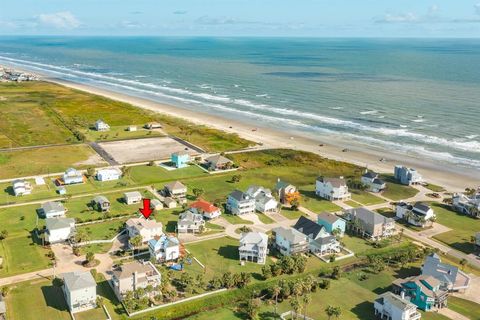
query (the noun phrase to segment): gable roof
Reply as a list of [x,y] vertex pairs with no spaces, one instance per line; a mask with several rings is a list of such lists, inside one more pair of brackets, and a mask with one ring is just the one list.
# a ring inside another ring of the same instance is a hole
[[215,206],[207,201],[203,200],[204,199],[199,199],[191,204],[190,207],[193,208],[200,209],[204,212],[211,213],[218,211],[220,209]]
[[232,160],[229,159],[219,154],[206,158],[205,160],[215,166],[222,165],[228,163],[233,163]]
[[360,208],[355,208],[346,210],[346,212],[350,214],[351,215],[350,220],[353,216],[360,220],[370,225],[374,225],[392,222],[395,221],[391,218],[388,218],[376,212],[370,210],[364,207],[358,207]]
[[429,211],[432,208],[426,204],[421,202],[417,202],[413,207],[415,209],[425,212]]
[[300,216],[300,217],[297,221],[293,227],[293,228],[306,235],[314,239],[317,238],[323,227],[324,226],[322,226],[307,218],[303,216]]
[[102,204],[103,203],[109,203],[109,201],[105,196],[101,196],[102,195],[98,196],[95,196],[93,200],[96,203]]
[[165,185],[165,189],[166,187],[168,190],[185,189],[186,189],[186,186],[182,183],[178,181],[174,181],[174,182],[169,183]]
[[346,180],[342,178],[331,178],[319,177],[318,176],[317,181],[324,183],[324,184],[329,183],[335,188],[339,188],[345,186],[346,186]]
[[145,228],[146,229],[154,229],[158,228],[162,229],[163,226],[161,222],[158,222],[154,219],[146,219],[142,217],[138,218],[132,218],[128,219],[125,223],[127,227],[131,227],[140,230]]
[[124,195],[125,197],[130,198],[138,198],[138,197],[142,198],[142,196],[140,192],[138,191],[133,191],[131,192],[125,192]]
[[253,198],[251,198],[245,193],[237,189],[235,190],[228,195],[233,198],[238,201],[240,201],[249,200]]
[[59,202],[50,201],[50,202],[43,203],[41,206],[42,210],[46,213],[51,212],[65,211],[63,204]]
[[320,219],[323,221],[325,221],[331,224],[335,223],[336,221],[341,220],[341,218],[333,214],[327,212],[323,212],[317,215],[318,219]]
[[73,223],[74,225],[75,221],[73,218],[47,218],[45,221],[46,225],[46,229],[50,231],[55,230],[63,229],[66,228],[70,228],[72,223]]
[[362,177],[369,178],[369,179],[373,179],[377,178],[378,174],[372,171],[368,171],[362,175]]
[[96,282],[92,275],[89,271],[82,272],[78,271],[73,271],[75,272],[64,273],[63,275],[63,279],[66,286],[70,290],[77,290],[89,288],[94,287],[96,287]]
[[401,310],[415,309],[418,307],[412,303],[408,300],[400,297],[392,292],[389,291],[382,294],[374,301],[383,305],[386,303],[396,306],[397,308]]
[[257,247],[261,246],[266,248],[268,244],[268,237],[265,233],[257,232],[249,232],[247,233],[242,233],[240,240],[240,249],[247,249],[253,247]]
[[279,191],[279,190],[287,187],[291,185],[290,183],[283,181],[279,179],[278,180],[274,188],[275,191]]
[[288,241],[293,244],[295,244],[306,241],[307,240],[307,236],[293,228],[278,227],[271,230],[275,233],[279,235]]

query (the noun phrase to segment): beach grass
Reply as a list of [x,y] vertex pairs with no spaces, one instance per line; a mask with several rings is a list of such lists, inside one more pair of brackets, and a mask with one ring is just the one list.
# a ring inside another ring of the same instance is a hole
[[427,183],[425,186],[424,184],[425,188],[426,188],[434,192],[442,192],[446,191],[444,187],[436,185],[431,183]]

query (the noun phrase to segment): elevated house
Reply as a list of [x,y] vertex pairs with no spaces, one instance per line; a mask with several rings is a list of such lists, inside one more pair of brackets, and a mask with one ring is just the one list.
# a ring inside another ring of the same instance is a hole
[[132,218],[128,219],[125,223],[125,227],[127,231],[128,236],[130,239],[136,236],[140,235],[142,238],[142,243],[146,244],[150,240],[154,239],[155,237],[159,237],[163,235],[163,226],[161,222],[158,222],[154,219],[146,219],[141,217],[139,218]]
[[163,126],[159,123],[155,122],[150,122],[146,124],[145,123],[144,128],[150,130],[157,129],[161,129],[162,127]]
[[255,206],[256,210],[262,213],[274,213],[278,211],[278,203],[274,197],[269,189],[264,188],[260,186],[252,185],[247,189],[246,194],[251,198],[255,199]]
[[422,266],[422,276],[430,276],[440,281],[441,285],[441,289],[452,291],[461,291],[465,290],[469,287],[471,279],[468,275],[455,266],[441,262],[439,255],[434,252],[426,257],[424,262]]
[[108,212],[110,209],[111,204],[109,200],[104,196],[95,196],[92,201],[92,205],[97,211],[102,212]]
[[377,297],[374,302],[375,315],[377,319],[402,320],[417,320],[421,319],[421,314],[417,310],[417,306],[405,298],[405,296],[400,296],[395,294],[391,292],[385,292]]
[[221,209],[215,206],[209,202],[202,199],[200,199],[190,204],[190,210],[196,213],[202,214],[204,218],[209,219],[213,219],[220,216],[221,214]]
[[319,177],[316,181],[316,195],[327,200],[334,201],[339,200],[343,201],[351,198],[351,194],[349,191],[346,181],[343,177],[337,178],[331,178]]
[[177,207],[177,201],[174,199],[170,197],[165,197],[163,200],[164,206],[169,209],[172,209]]
[[73,313],[89,310],[97,307],[96,300],[96,288],[97,284],[90,271],[76,271],[74,272],[64,273],[62,276],[64,284],[63,287],[64,296],[66,300],[69,310]]
[[237,215],[241,215],[245,214],[254,213],[256,209],[256,203],[254,198],[243,192],[239,190],[235,190],[227,196],[226,209],[232,214]]
[[281,204],[287,204],[287,202],[288,196],[293,194],[297,192],[297,188],[293,185],[279,179],[277,179],[277,183],[275,184],[274,191],[277,195],[279,200]]
[[63,181],[65,185],[78,184],[82,183],[84,182],[84,178],[82,173],[77,170],[73,168],[70,168],[66,170],[63,176]]
[[428,205],[422,202],[418,202],[412,205],[404,202],[399,202],[396,207],[396,216],[401,219],[403,219],[410,224],[421,227],[431,226],[436,216],[433,209]]
[[54,243],[63,242],[69,240],[75,233],[75,220],[72,218],[47,218],[45,222],[46,226],[45,241],[49,243]]
[[119,266],[113,270],[111,282],[114,292],[119,300],[122,301],[125,294],[129,291],[135,291],[140,288],[144,289],[148,286],[152,286],[153,291],[149,292],[145,292],[145,296],[153,297],[160,293],[161,279],[161,274],[151,262],[147,261],[133,261]]
[[61,202],[46,202],[41,205],[40,212],[45,218],[51,218],[64,216],[66,212],[65,208]]
[[404,185],[414,185],[423,183],[423,178],[420,174],[419,172],[414,169],[399,165],[396,165],[394,169],[394,177],[396,181]]
[[376,212],[375,212],[363,207],[345,210],[344,218],[347,222],[347,225],[350,229],[366,238],[373,240],[378,240],[392,236],[395,232],[395,224],[393,219],[385,217]]
[[339,236],[343,236],[346,230],[346,221],[343,219],[333,214],[327,212],[323,212],[317,215],[317,223],[321,226],[325,227],[325,230],[330,233],[334,234],[338,234]]
[[420,309],[424,311],[430,311],[436,308],[440,309],[447,306],[447,300],[449,294],[447,290],[441,289],[441,282],[431,276],[419,275],[421,276],[413,276],[408,278],[395,280],[392,285],[392,291],[396,294],[403,295],[407,298]]
[[137,191],[132,191],[134,192],[128,192],[124,193],[124,202],[128,205],[137,204],[141,202],[142,202],[142,197],[141,193]]
[[473,217],[480,218],[480,189],[474,193],[470,195],[465,194],[461,193],[455,193],[452,197],[452,206],[455,211],[468,215]]
[[308,252],[309,250],[309,245],[307,236],[293,228],[279,227],[272,229],[272,231],[275,238],[275,247],[279,250],[282,255],[291,255]]
[[99,120],[96,121],[94,126],[96,131],[105,132],[103,131],[108,131],[110,130],[110,126],[105,122],[104,121],[99,119]]
[[109,168],[105,169],[101,169],[97,171],[96,175],[96,179],[99,181],[111,181],[118,180],[121,178],[122,174],[121,170],[116,168]]
[[136,132],[137,130],[137,126],[135,125],[130,125],[127,127],[127,131],[132,132]]
[[151,209],[158,211],[164,208],[164,206],[162,202],[158,199],[151,199],[150,205]]
[[208,169],[208,170],[212,171],[225,170],[231,169],[233,166],[233,161],[219,154],[217,155],[211,156],[205,159],[205,164]]
[[367,171],[362,175],[361,180],[362,184],[363,184],[369,188],[367,189],[371,192],[377,193],[382,191],[386,189],[386,182],[379,178],[379,174],[372,171]]
[[176,200],[181,203],[185,203],[186,201],[187,191],[187,187],[182,183],[178,181],[177,181],[166,184],[164,187],[164,194],[168,197],[170,197]]
[[265,233],[257,232],[250,232],[241,234],[239,249],[239,256],[241,261],[248,261],[255,262],[259,264],[265,264],[268,252],[268,237]]
[[205,222],[203,218],[203,215],[190,210],[187,210],[179,215],[177,226],[177,233],[202,233],[205,227]]
[[172,236],[163,235],[160,237],[156,237],[153,239],[148,241],[148,247],[151,258],[158,262],[164,262],[173,261],[177,260],[180,256],[180,243],[177,238]]
[[339,242],[334,235],[326,231],[326,228],[307,218],[302,215],[297,221],[293,227],[295,229],[303,234],[307,237],[310,252],[321,255],[337,253],[341,251],[340,243]]
[[183,168],[188,167],[188,163],[190,162],[190,155],[186,152],[176,152],[171,154],[171,161],[175,166],[177,168]]
[[16,180],[14,180],[12,185],[13,191],[15,196],[21,196],[28,195],[32,193],[32,188],[31,184],[27,181],[20,179]]

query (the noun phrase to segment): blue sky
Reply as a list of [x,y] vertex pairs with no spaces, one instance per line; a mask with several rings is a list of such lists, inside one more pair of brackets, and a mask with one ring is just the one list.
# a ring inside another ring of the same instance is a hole
[[10,1],[4,0],[0,8],[0,35],[120,35],[199,36],[305,36],[328,37],[480,37],[480,0],[327,0],[148,0],[22,0]]

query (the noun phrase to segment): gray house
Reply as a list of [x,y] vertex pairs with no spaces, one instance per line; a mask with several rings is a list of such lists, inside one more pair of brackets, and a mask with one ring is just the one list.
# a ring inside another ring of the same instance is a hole
[[412,185],[419,184],[423,182],[423,179],[419,172],[412,168],[404,167],[406,166],[397,165],[394,169],[394,178],[400,183],[406,185]]
[[427,276],[431,276],[435,278],[441,282],[441,287],[450,291],[458,291],[467,289],[470,283],[471,278],[457,267],[455,266],[444,263],[442,263],[440,257],[436,253],[432,253],[426,257],[424,263],[422,267],[422,275]]
[[188,210],[179,215],[179,219],[177,225],[177,229],[178,233],[199,233],[203,231],[205,224],[205,222],[202,214],[201,214]]
[[350,209],[345,211],[344,217],[347,222],[348,227],[355,232],[359,233],[364,237],[369,238],[373,240],[379,240],[393,235],[395,230],[395,224],[393,219],[383,216],[378,213],[363,207],[358,208]]
[[97,210],[101,212],[106,212],[110,210],[110,206],[111,206],[110,202],[106,197],[102,196],[96,196],[92,201],[92,206]]
[[43,215],[45,218],[49,218],[58,217],[65,215],[66,210],[61,202],[46,202],[41,205],[41,207],[40,211]]

